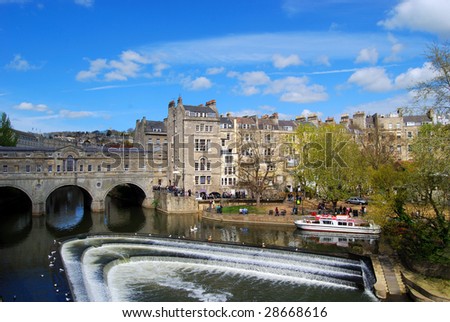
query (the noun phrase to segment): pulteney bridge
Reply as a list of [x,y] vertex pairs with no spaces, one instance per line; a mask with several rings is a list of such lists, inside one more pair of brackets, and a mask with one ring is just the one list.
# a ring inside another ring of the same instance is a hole
[[66,186],[76,186],[81,188],[90,201],[91,211],[103,211],[105,207],[105,197],[116,187],[126,184],[140,191],[143,207],[152,207],[154,195],[153,186],[167,184],[162,160],[155,160],[153,153],[136,149],[111,149],[87,147],[83,148],[69,146],[60,149],[48,148],[34,148],[0,147],[0,188],[7,187],[18,189],[28,196],[31,202],[33,215],[45,214],[47,198],[57,189]]

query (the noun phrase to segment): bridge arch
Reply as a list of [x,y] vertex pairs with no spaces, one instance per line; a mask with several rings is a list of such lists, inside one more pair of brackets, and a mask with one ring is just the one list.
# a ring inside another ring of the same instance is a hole
[[106,188],[104,193],[103,200],[107,199],[108,195],[141,206],[147,198],[147,196],[145,188],[136,183],[129,182],[124,180],[124,182],[116,183],[107,189]]
[[92,197],[86,189],[77,185],[71,184],[57,186],[49,193],[45,201],[46,225],[49,230],[56,236],[63,234],[68,231],[71,232],[84,232],[89,230],[92,225],[92,218],[90,212],[92,201]]
[[45,206],[45,212],[48,213],[49,207],[49,200],[52,195],[60,189],[62,188],[71,187],[77,187],[82,192],[84,199],[84,203],[83,205],[85,209],[91,209],[94,198],[91,192],[85,187],[81,185],[77,184],[66,183],[68,184],[63,184],[52,187],[47,193],[44,198]]
[[19,187],[10,185],[2,185],[0,188],[0,217],[2,222],[0,226],[0,244],[9,245],[20,242],[27,237],[31,230],[32,226],[32,201],[28,193]]
[[0,192],[3,196],[3,192],[5,192],[8,188],[18,190],[26,196],[30,202],[31,205],[33,201],[33,200],[31,196],[31,193],[24,188],[20,186],[12,184],[8,184],[4,185],[0,184]]

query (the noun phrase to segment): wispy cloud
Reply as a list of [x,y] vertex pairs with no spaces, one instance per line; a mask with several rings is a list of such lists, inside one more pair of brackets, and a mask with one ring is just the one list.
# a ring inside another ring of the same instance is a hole
[[212,83],[208,78],[202,76],[194,79],[191,79],[191,77],[188,77],[182,80],[182,83],[183,87],[189,90],[195,90],[193,91],[203,90],[211,88],[213,84]]
[[[104,58],[100,58],[92,60],[89,60],[89,69],[78,72],[75,78],[80,81],[90,81],[94,80],[101,81],[125,81],[129,79],[140,77],[148,77],[160,76],[162,71],[169,66],[168,65],[157,61],[154,61],[142,54],[132,50],[122,51],[118,59],[109,60]],[[154,73],[152,74],[145,71],[146,66],[152,64],[154,65]]]
[[74,0],[74,3],[81,6],[87,7],[91,7],[93,6],[95,1],[93,0]]
[[[274,56],[288,58],[298,64],[300,60],[306,64],[311,63],[316,64],[318,57],[322,57],[322,62],[328,64],[331,60],[354,60],[362,48],[376,48],[380,57],[386,57],[391,55],[392,44],[387,40],[385,33],[350,33],[326,31],[322,32],[292,32],[234,35],[204,39],[197,39],[175,42],[170,42],[144,46],[138,50],[147,57],[172,65],[183,64],[196,64],[228,67],[229,65],[267,63],[274,63]],[[411,36],[405,39],[398,35],[398,41],[408,47],[409,51],[403,54],[412,56],[423,53],[423,47],[424,39],[419,36]]]
[[97,113],[89,111],[73,111],[64,109],[59,111],[59,116],[63,118],[67,118],[71,119],[80,118],[94,117],[97,116]]
[[32,0],[0,0],[0,5],[5,4],[22,4],[30,2]]
[[304,64],[303,63],[299,56],[294,54],[287,56],[283,56],[278,54],[274,54],[276,55],[273,55],[273,63],[275,67],[279,69],[283,69],[290,66],[300,66],[298,65]]
[[23,72],[40,68],[41,67],[37,66],[31,64],[19,54],[16,54],[12,60],[4,67],[8,69],[9,69]]
[[239,81],[239,88],[235,91],[243,95],[249,96],[261,93],[265,95],[274,95],[278,96],[280,101],[284,102],[297,103],[301,104],[305,103],[309,103],[328,100],[328,96],[325,87],[317,84],[309,84],[309,77],[291,77],[293,76],[277,79],[271,79],[264,71],[256,71],[252,72],[244,72],[246,73],[232,72],[228,73],[228,77],[235,78]]
[[154,81],[156,82],[145,82],[141,83],[125,84],[119,84],[111,85],[99,86],[95,87],[85,88],[84,91],[96,91],[107,90],[125,88],[141,87],[148,86],[159,85],[162,83]]
[[313,75],[324,75],[329,74],[344,73],[348,73],[355,72],[360,69],[358,68],[352,68],[348,69],[339,69],[333,70],[321,71],[308,73],[308,74]]
[[355,63],[369,63],[373,65],[377,63],[379,55],[377,49],[372,47],[373,48],[367,48],[361,49],[355,61]]
[[13,107],[18,110],[32,111],[41,112],[45,112],[49,114],[53,113],[47,105],[43,104],[35,104],[28,102],[21,102],[21,103]]
[[47,119],[52,119],[56,118],[65,119],[86,118],[91,117],[106,117],[105,113],[94,111],[79,111],[67,109],[60,109],[56,112],[47,105],[42,103],[36,104],[28,102],[22,102],[12,107],[16,110],[30,112],[36,112],[48,114],[45,116],[36,117],[42,120]]
[[213,68],[208,68],[206,72],[209,75],[215,75],[220,74],[224,72],[225,72],[225,67],[211,67]]

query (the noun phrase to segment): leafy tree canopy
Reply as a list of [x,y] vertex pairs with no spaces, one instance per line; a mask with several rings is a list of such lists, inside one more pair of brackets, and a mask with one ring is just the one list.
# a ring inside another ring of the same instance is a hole
[[358,146],[351,135],[346,128],[340,125],[325,125],[317,127],[310,124],[304,124],[297,128],[298,149],[301,155],[301,160],[297,170],[297,174],[300,182],[305,182],[309,187],[314,186],[319,197],[327,201],[332,201],[335,205],[338,200],[342,200],[352,195],[361,193],[365,188],[367,181],[366,166]]
[[17,135],[12,128],[10,120],[6,113],[3,112],[1,117],[0,132],[0,146],[16,146],[18,140]]

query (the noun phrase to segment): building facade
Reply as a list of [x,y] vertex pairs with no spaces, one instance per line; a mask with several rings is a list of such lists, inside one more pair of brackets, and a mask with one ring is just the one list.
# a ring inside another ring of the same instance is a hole
[[288,143],[294,143],[294,134],[298,121],[292,120],[279,120],[277,113],[260,117],[254,116],[234,117],[230,114],[220,115],[216,106],[216,101],[212,100],[200,105],[184,105],[181,97],[176,101],[171,101],[168,106],[168,114],[164,122],[150,121],[145,118],[136,121],[134,142],[145,148],[148,154],[155,150],[155,142],[163,143],[161,148],[163,152],[160,170],[166,177],[158,182],[161,186],[175,187],[185,194],[189,194],[199,198],[206,198],[211,192],[218,193],[223,196],[248,195],[249,191],[243,184],[243,173],[240,169],[244,161],[248,162],[257,155],[261,155],[260,166],[270,179],[267,184],[273,188],[266,191],[266,196],[270,197],[277,193],[286,189],[292,191],[296,184],[291,173],[296,165],[293,149]]
[[[212,192],[228,196],[251,194],[246,181],[266,180],[262,183],[268,186],[261,197],[270,198],[281,192],[295,192],[298,185],[294,173],[299,162],[298,139],[295,134],[297,126],[303,122],[318,126],[338,123],[331,117],[322,122],[316,114],[298,117],[294,120],[280,120],[277,114],[258,116],[233,116],[229,113],[225,115],[219,114],[215,99],[199,105],[184,105],[181,97],[176,101],[171,101],[168,106],[167,118],[163,121],[149,121],[144,118],[136,122],[135,142],[145,147],[148,153],[156,157],[155,165],[160,175],[158,185],[175,187],[187,195],[206,198]],[[422,125],[432,123],[436,121],[432,113],[417,116],[403,115],[400,109],[395,114],[383,115],[379,114],[367,115],[363,112],[357,112],[352,115],[346,114],[341,115],[340,123],[354,133],[363,146],[377,136],[382,150],[400,160],[411,160],[411,143]],[[258,168],[259,174],[251,178],[249,168]]]
[[394,156],[394,158],[400,161],[412,160],[411,147],[412,140],[417,136],[422,125],[436,123],[436,119],[431,111],[424,115],[403,115],[402,110],[398,108],[397,113],[367,115],[363,112],[358,112],[353,115],[353,119],[348,120],[345,116],[341,118],[341,122],[346,124],[361,138],[361,142],[369,144],[379,140],[381,152]]

